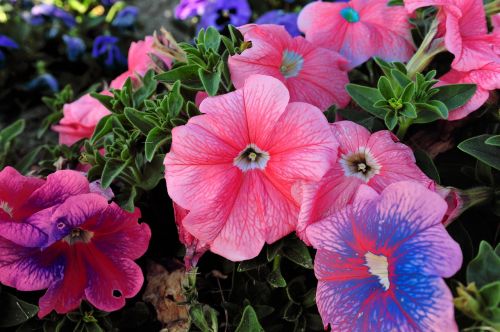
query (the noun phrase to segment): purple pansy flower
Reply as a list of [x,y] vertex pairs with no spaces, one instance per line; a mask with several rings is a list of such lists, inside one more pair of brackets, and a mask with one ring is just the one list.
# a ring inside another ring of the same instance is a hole
[[288,33],[293,36],[297,36],[301,35],[297,25],[298,13],[288,13],[282,10],[273,10],[265,13],[254,22],[257,24],[275,24],[284,26]]
[[441,222],[447,208],[446,202],[437,194],[417,183],[404,181],[388,185],[380,195],[368,186],[362,186],[353,204],[308,227],[306,231],[308,238],[317,251],[315,262],[315,275],[319,279],[316,298],[319,311],[325,326],[331,325],[333,331],[456,331],[451,293],[442,279],[454,275],[461,266],[462,256],[459,245],[449,236]]
[[63,35],[63,39],[66,45],[67,51],[67,56],[70,61],[76,61],[84,52],[86,47],[85,44],[81,38],[77,37],[73,37],[68,35]]
[[236,26],[240,26],[249,22],[252,12],[247,0],[215,0],[207,5],[199,23],[198,28],[205,28],[212,26],[221,31],[229,24]]
[[198,15],[203,15],[205,8],[212,0],[181,0],[175,10],[175,17],[182,20]]
[[132,26],[135,22],[139,11],[137,7],[133,6],[127,6],[120,11],[119,11],[115,18],[113,19],[112,24],[114,26],[122,28],[126,28]]
[[106,56],[105,63],[108,66],[112,66],[115,64],[122,65],[127,63],[125,56],[121,52],[117,44],[119,38],[112,36],[108,36],[102,35],[97,37],[94,41],[93,45],[92,56],[95,58],[105,55]]
[[41,24],[45,22],[45,18],[53,18],[61,20],[68,28],[73,28],[76,24],[75,18],[70,14],[64,10],[54,5],[50,4],[41,4],[35,6],[31,9],[31,13],[30,22],[33,25],[37,25]]
[[41,75],[40,75],[30,81],[24,85],[24,88],[31,91],[34,90],[41,90],[47,88],[52,92],[54,93],[59,91],[59,86],[58,82],[54,76],[50,74],[46,73]]

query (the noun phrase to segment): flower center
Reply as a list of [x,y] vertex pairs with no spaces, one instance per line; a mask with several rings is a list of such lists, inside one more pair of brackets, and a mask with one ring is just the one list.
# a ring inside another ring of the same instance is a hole
[[282,62],[280,67],[280,71],[286,79],[287,78],[294,77],[298,75],[303,66],[304,61],[303,57],[299,54],[293,51],[285,50],[283,53]]
[[347,21],[351,23],[355,23],[359,21],[360,20],[359,13],[354,9],[350,7],[345,7],[347,8],[343,8],[340,12],[341,16]]
[[12,218],[13,216],[13,208],[5,201],[0,201],[0,210],[2,210],[6,213]]
[[379,174],[381,167],[372,156],[369,150],[365,147],[361,147],[358,151],[353,153],[341,156],[340,163],[343,169],[346,176],[354,176],[359,178],[366,182],[368,182],[374,175]]
[[[94,233],[90,231],[85,230],[78,228],[73,228],[68,235],[63,238],[63,241],[65,241],[69,244],[72,245],[78,242],[89,243],[92,238]],[[59,224],[57,228],[60,228]]]
[[239,168],[244,172],[249,170],[258,169],[265,169],[266,165],[270,158],[269,153],[260,149],[256,145],[252,143],[247,146],[246,148],[242,150],[238,156],[234,159],[233,164]]
[[376,255],[371,252],[367,252],[365,255],[366,265],[369,269],[370,274],[377,277],[380,283],[386,292],[390,286],[388,266],[388,261],[386,256],[382,255]]

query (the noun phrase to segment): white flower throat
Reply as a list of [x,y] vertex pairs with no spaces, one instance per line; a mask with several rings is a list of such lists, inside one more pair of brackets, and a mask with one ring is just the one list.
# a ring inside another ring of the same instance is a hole
[[382,255],[376,255],[371,252],[367,252],[365,255],[366,265],[369,269],[370,274],[377,277],[380,284],[381,284],[385,291],[389,290],[390,285],[388,265],[388,261],[386,256]]
[[360,147],[356,152],[345,154],[341,156],[339,162],[343,169],[346,176],[352,176],[357,177],[367,182],[374,176],[380,173],[381,167],[372,155],[369,149],[365,147]]
[[270,157],[268,152],[262,150],[253,143],[246,146],[233,161],[233,165],[238,167],[244,172],[255,169],[259,169],[263,170],[267,165],[268,160],[269,162]]

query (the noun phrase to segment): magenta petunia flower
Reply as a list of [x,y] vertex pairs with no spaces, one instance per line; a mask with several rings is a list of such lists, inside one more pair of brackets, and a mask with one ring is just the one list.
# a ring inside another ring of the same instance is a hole
[[[139,210],[129,214],[114,203],[109,204],[106,198],[97,194],[91,193],[72,196],[60,205],[31,216],[30,223],[47,234],[50,240],[46,247],[27,247],[17,242],[0,237],[0,281],[4,284],[19,290],[30,291],[48,288],[47,292],[39,300],[39,317],[44,317],[53,310],[59,313],[66,313],[78,307],[82,300],[86,300],[100,310],[111,311],[124,307],[125,299],[136,295],[143,284],[142,270],[132,261],[143,255],[147,248],[151,234],[148,226],[137,222],[140,216]],[[29,232],[18,236],[30,236]]]
[[389,185],[395,182],[406,180],[413,180],[433,189],[435,183],[430,179],[417,167],[412,150],[404,144],[398,142],[396,137],[389,131],[385,130],[371,134],[366,128],[349,121],[340,121],[331,125],[332,132],[339,144],[337,163],[333,165],[320,182],[305,184],[302,188],[302,202],[297,231],[298,235],[308,244],[305,230],[308,225],[350,204],[355,194],[361,185],[366,184],[379,193]]
[[316,106],[323,110],[335,104],[339,107],[344,107],[349,103],[350,98],[345,89],[345,85],[349,82],[346,69],[346,60],[337,53],[327,49],[315,46],[300,36],[293,39],[283,26],[269,24],[261,25],[250,24],[240,28],[246,41],[251,41],[252,47],[237,55],[231,56],[228,61],[232,80],[236,88],[241,88],[248,77],[254,74],[268,75],[280,79],[287,87],[290,93],[290,101],[306,102]]
[[131,43],[128,54],[128,70],[113,80],[110,85],[112,88],[121,89],[126,81],[129,77],[136,83],[138,82],[136,75],[144,76],[148,70],[153,69],[155,65],[155,63],[152,56],[154,56],[163,62],[165,66],[170,67],[173,60],[155,51],[154,46],[154,37],[150,36],[146,36],[144,40]]
[[408,61],[414,53],[414,46],[411,35],[411,28],[408,15],[404,8],[399,6],[388,6],[386,0],[353,0],[348,2],[338,2],[334,3],[317,1],[308,4],[300,13],[298,21],[299,29],[305,33],[306,39],[319,46],[326,47],[338,52],[349,60],[349,67],[353,68],[363,63],[373,56],[377,56],[387,61]]
[[460,120],[481,107],[489,98],[490,92],[500,88],[500,58],[499,61],[495,63],[490,63],[478,69],[472,70],[467,72],[463,72],[451,69],[449,72],[439,78],[438,86],[441,85],[467,83],[471,83],[476,84],[477,88],[475,93],[471,99],[464,105],[456,109],[450,111],[448,120]]
[[492,62],[499,62],[498,51],[494,49],[500,44],[500,34],[488,34],[486,18],[485,12],[482,0],[465,0],[461,1],[451,0],[405,0],[405,6],[411,13],[419,8],[429,6],[435,6],[439,8],[438,16],[437,17],[440,23],[438,37],[444,36],[445,45],[449,52],[453,53],[455,57],[452,63],[452,68],[461,71],[468,71],[480,68]]
[[165,159],[167,189],[172,199],[182,207],[190,211],[183,221],[185,229],[201,242],[209,244],[212,251],[234,261],[249,259],[257,256],[265,242],[272,243],[296,229],[299,206],[292,190],[299,181],[319,181],[328,169],[337,147],[325,117],[319,109],[306,103],[289,103],[289,94],[285,86],[278,80],[269,76],[255,75],[247,79],[242,89],[224,95],[206,98],[199,107],[203,115],[191,118],[187,125],[176,127],[172,132],[172,147]]
[[403,181],[389,185],[380,195],[367,186],[362,187],[353,204],[308,227],[307,234],[312,244],[317,250],[314,267],[318,283],[316,301],[325,326],[330,325],[333,331],[458,331],[454,318],[452,295],[442,278],[454,275],[462,265],[462,256],[459,245],[449,236],[441,222],[448,206],[437,194],[414,182]]
[[48,236],[37,228],[30,225],[30,218],[46,209],[54,208],[65,202],[71,196],[90,192],[89,184],[87,180],[81,173],[67,170],[59,171],[48,176],[47,180],[31,177],[25,177],[11,167],[6,167],[0,173],[0,236],[10,240],[14,240],[23,245],[34,247],[44,245],[48,240]]

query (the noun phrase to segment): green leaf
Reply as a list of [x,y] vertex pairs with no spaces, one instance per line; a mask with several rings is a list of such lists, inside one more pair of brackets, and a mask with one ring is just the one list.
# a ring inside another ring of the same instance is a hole
[[259,321],[255,311],[250,305],[247,305],[244,310],[243,313],[241,320],[238,326],[235,331],[236,332],[263,332],[264,330]]
[[449,85],[439,86],[439,92],[432,98],[440,101],[444,103],[449,111],[453,110],[464,105],[473,96],[477,89],[475,84],[453,84]]
[[272,261],[281,249],[283,246],[284,240],[279,240],[267,246],[267,250],[266,251],[267,255],[267,259],[269,262]]
[[441,182],[439,172],[432,159],[424,150],[418,149],[414,151],[414,152],[417,163],[417,164],[422,171],[430,178],[434,180],[435,182],[439,184]]
[[37,306],[18,299],[18,298],[8,293],[2,292],[0,295],[0,307],[2,308],[2,312],[0,316],[0,327],[4,328],[16,326],[21,324],[27,321],[33,317],[38,313],[38,308]]
[[109,110],[113,112],[113,106],[112,102],[113,98],[112,96],[104,95],[99,93],[93,92],[91,92],[90,95],[94,98],[96,99]]
[[124,162],[124,161],[116,159],[108,159],[104,167],[101,177],[101,184],[104,189],[108,188],[111,184],[120,174],[128,165],[128,162]]
[[394,78],[399,84],[400,86],[405,87],[406,87],[408,84],[413,83],[405,74],[400,71],[396,69],[392,69],[391,72],[391,74]]
[[492,308],[490,309],[497,308],[500,304],[500,280],[488,284],[482,287],[479,291],[486,304],[487,308]]
[[438,100],[430,100],[432,101],[428,101],[428,104],[434,107],[434,110],[437,110],[437,112],[442,119],[447,119],[448,117],[448,109],[446,105],[442,102]]
[[485,241],[481,241],[478,254],[468,265],[466,272],[467,282],[470,283],[474,282],[479,289],[486,285],[500,280],[500,243],[494,250],[489,243]]
[[406,85],[402,93],[401,98],[403,102],[411,102],[415,93],[415,84],[412,82],[410,82],[410,83]]
[[203,332],[215,332],[209,325],[205,316],[205,313],[209,310],[213,310],[213,309],[207,306],[203,306],[200,304],[196,304],[191,306],[190,311],[190,317],[195,326]]
[[19,119],[10,125],[4,128],[0,131],[0,144],[5,145],[21,134],[24,131],[25,127],[25,120],[23,119]]
[[179,115],[184,103],[184,99],[181,94],[180,91],[180,81],[176,81],[167,97],[168,107],[168,111],[171,116],[171,117],[175,118]]
[[160,147],[168,142],[169,137],[165,131],[161,128],[156,127],[151,130],[147,135],[145,146],[145,153],[147,161],[150,162],[154,157],[156,152]]
[[198,65],[184,65],[160,74],[155,77],[158,81],[160,81],[172,84],[179,80],[182,85],[190,87],[199,89],[204,88],[199,78],[198,69],[201,67]]
[[417,118],[417,113],[415,107],[412,103],[408,102],[406,102],[405,104],[404,102],[404,107],[400,114],[403,115],[408,118],[413,119]]
[[385,115],[387,111],[373,106],[376,102],[380,100],[384,100],[384,98],[377,89],[369,87],[353,84],[346,84],[346,90],[354,101],[362,108],[373,115],[379,118],[384,119]]
[[305,268],[309,269],[313,269],[313,262],[311,256],[307,247],[303,242],[295,238],[285,240],[285,244],[282,249],[282,253],[284,257],[297,264]]
[[104,331],[97,323],[93,322],[91,323],[85,323],[85,331],[90,332],[104,332]]
[[494,135],[496,136],[489,137],[485,142],[487,145],[491,145],[500,147],[500,135]]
[[105,136],[111,132],[113,128],[114,117],[113,115],[109,115],[104,117],[99,121],[94,130],[94,132],[89,142],[93,145],[100,139]]
[[388,129],[392,131],[396,126],[398,122],[398,118],[396,113],[391,111],[392,112],[387,112],[384,119],[385,124]]
[[219,88],[219,85],[221,81],[221,72],[218,68],[215,72],[210,72],[203,69],[204,68],[199,68],[198,73],[201,81],[206,91],[210,96],[214,96],[216,95]]
[[500,171],[500,148],[496,146],[486,144],[486,140],[492,137],[492,135],[481,135],[466,140],[462,142],[457,147],[464,152],[472,156],[490,166]]
[[380,77],[378,82],[377,87],[382,96],[387,100],[391,99],[396,97],[389,79],[387,77],[383,76],[381,77]]
[[269,284],[275,288],[281,288],[286,287],[287,284],[281,273],[281,271],[279,267],[277,267],[277,268],[269,273],[267,277],[267,282],[268,280]]
[[150,130],[154,128],[155,124],[150,121],[146,118],[145,117],[145,113],[129,107],[124,108],[124,114],[125,116],[133,126],[140,130],[144,135],[147,135],[150,131]]
[[208,27],[205,33],[204,44],[208,49],[212,49],[215,52],[217,52],[219,48],[221,41],[221,36],[219,32],[214,28],[211,26],[209,27]]
[[291,301],[286,305],[284,314],[283,319],[290,322],[294,322],[298,319],[299,319],[302,314],[303,311],[302,306]]

